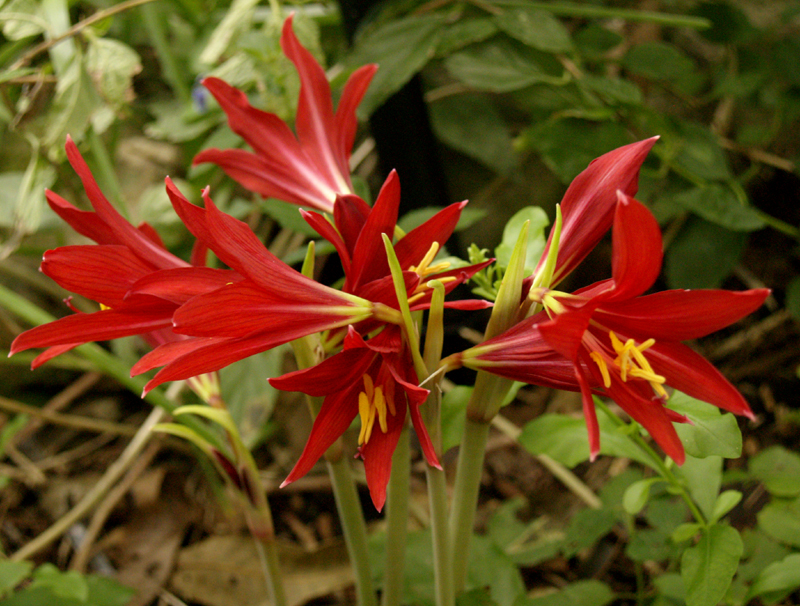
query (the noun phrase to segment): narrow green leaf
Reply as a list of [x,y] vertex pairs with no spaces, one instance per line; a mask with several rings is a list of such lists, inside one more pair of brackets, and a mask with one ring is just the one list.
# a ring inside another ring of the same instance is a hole
[[200,54],[199,59],[203,64],[210,65],[216,63],[229,47],[235,38],[250,28],[255,6],[259,3],[258,0],[233,0],[225,16],[213,31],[207,45]]
[[697,535],[702,529],[702,525],[698,523],[685,523],[677,527],[673,532],[671,536],[672,542],[679,543],[690,539]]
[[514,606],[604,606],[614,600],[614,594],[606,584],[596,579],[589,579],[575,582],[565,586],[556,592],[532,598],[526,598],[517,602]]
[[482,17],[484,18],[466,19],[462,19],[447,27],[443,30],[436,50],[436,55],[444,57],[470,44],[482,41],[493,35],[499,30],[490,17]]
[[686,591],[686,606],[716,606],[723,598],[735,573],[743,551],[743,543],[737,530],[729,526],[716,524],[712,526],[704,533],[697,545],[686,550],[681,559],[681,574]]

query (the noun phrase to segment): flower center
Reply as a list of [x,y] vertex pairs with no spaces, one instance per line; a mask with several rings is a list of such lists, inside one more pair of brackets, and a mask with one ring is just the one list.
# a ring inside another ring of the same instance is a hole
[[382,432],[386,433],[388,429],[387,420],[387,412],[394,416],[396,412],[391,388],[385,394],[382,386],[374,386],[373,379],[369,374],[363,375],[364,389],[358,396],[359,413],[361,421],[361,428],[357,444],[361,446],[367,443],[372,433],[376,418]]
[[[413,271],[419,275],[421,280],[408,300],[408,304],[413,304],[427,294],[430,289],[427,285],[426,277],[445,271],[450,268],[451,263],[444,261],[430,265],[439,250],[440,246],[438,242],[433,242],[430,248],[417,266],[410,266],[408,271]],[[457,280],[456,276],[442,277],[439,280],[443,285]]]
[[591,359],[597,364],[603,379],[604,387],[609,388],[611,384],[609,364],[614,365],[614,370],[618,372],[622,381],[626,383],[629,377],[641,379],[649,382],[654,391],[661,397],[666,399],[668,395],[663,386],[666,381],[665,377],[655,373],[644,354],[646,350],[655,344],[655,340],[651,338],[637,345],[631,337],[624,344],[613,331],[609,331],[609,336],[616,358],[612,360],[610,356],[602,351],[602,347],[598,342],[596,349],[590,352]]

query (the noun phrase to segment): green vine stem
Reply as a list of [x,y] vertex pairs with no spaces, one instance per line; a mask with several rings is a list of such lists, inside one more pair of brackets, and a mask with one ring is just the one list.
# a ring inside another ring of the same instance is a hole
[[392,470],[387,492],[385,568],[381,606],[399,606],[402,602],[404,573],[405,569],[405,549],[407,536],[410,486],[410,431],[407,424],[402,431],[392,458]]

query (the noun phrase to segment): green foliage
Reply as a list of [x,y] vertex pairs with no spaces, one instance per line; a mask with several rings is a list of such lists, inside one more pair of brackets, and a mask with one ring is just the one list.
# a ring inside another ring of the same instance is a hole
[[743,544],[738,532],[729,526],[716,524],[706,530],[696,545],[684,551],[681,561],[681,575],[685,585],[687,606],[713,606],[719,603],[725,595],[736,570],[743,551]]
[[[44,604],[51,606],[124,606],[134,594],[133,590],[112,580],[94,575],[83,575],[74,571],[63,572],[51,564],[43,564],[34,570],[31,562],[0,561],[0,596],[3,606],[40,606]],[[11,592],[26,579],[30,581],[25,586],[17,591]]]

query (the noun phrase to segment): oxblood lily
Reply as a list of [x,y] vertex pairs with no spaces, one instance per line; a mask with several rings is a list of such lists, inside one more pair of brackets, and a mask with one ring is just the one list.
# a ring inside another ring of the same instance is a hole
[[[10,354],[36,347],[48,347],[46,351],[35,358],[32,364],[34,368],[80,344],[140,334],[153,345],[176,338],[171,332],[173,311],[193,296],[242,279],[235,271],[204,268],[206,249],[201,243],[194,247],[191,265],[168,252],[155,231],[147,223],[135,228],[115,210],[102,193],[73,141],[67,137],[66,152],[71,165],[81,179],[95,212],[79,210],[54,192],[46,191],[49,206],[79,233],[95,241],[97,245],[66,246],[45,252],[40,270],[66,289],[101,303],[101,310],[93,313],[77,313],[27,331],[18,336],[12,344]],[[167,274],[172,277],[170,289],[158,294],[137,292],[138,287],[152,279],[159,279]]]
[[[303,217],[318,233],[334,245],[341,260],[345,275],[343,291],[391,304],[392,297],[396,305],[382,234],[393,237],[396,231],[400,200],[400,183],[396,172],[392,171],[386,180],[372,208],[356,195],[339,196],[336,201],[333,225],[319,213],[301,210]],[[430,303],[432,291],[426,285],[429,280],[438,280],[444,284],[446,294],[468,280],[477,272],[492,262],[451,269],[448,262],[432,263],[442,244],[450,238],[467,201],[450,205],[416,228],[401,236],[393,247],[406,278],[411,310],[426,309]],[[446,307],[464,309],[478,309],[487,307],[486,301],[467,300],[445,302]]]
[[320,412],[316,418],[307,444],[300,458],[282,486],[292,482],[306,474],[339,436],[347,430],[355,417],[360,416],[359,454],[364,461],[367,482],[374,505],[380,512],[386,500],[386,488],[391,470],[392,456],[405,423],[407,409],[429,465],[441,468],[420,414],[419,407],[426,398],[429,391],[417,386],[418,379],[398,327],[389,326],[375,337],[366,342],[351,326],[345,339],[343,350],[313,367],[268,380],[273,387],[288,391],[297,391],[313,396],[325,396]]
[[[610,228],[614,217],[618,190],[629,196],[635,196],[638,189],[638,178],[641,165],[658,138],[654,137],[615,149],[595,159],[571,183],[564,196],[560,205],[563,218],[557,262],[549,287],[558,284],[583,260]],[[545,249],[534,275],[535,277],[542,269],[554,236],[552,230]]]
[[[220,211],[209,197],[208,190],[204,191],[205,208],[194,206],[167,179],[167,190],[176,211],[190,231],[243,279],[191,299],[174,312],[172,319],[174,332],[192,337],[181,342],[165,344],[142,358],[132,369],[132,374],[138,374],[158,366],[165,366],[146,386],[146,390],[166,381],[182,379],[219,369],[233,362],[310,334],[350,325],[374,317],[383,321],[400,322],[399,313],[382,305],[317,283],[291,268],[269,252],[246,224]],[[142,292],[159,293],[170,290],[169,280],[150,282]]]
[[237,149],[208,149],[195,156],[194,163],[212,162],[220,166],[226,173],[245,187],[266,197],[275,197],[293,203],[332,212],[337,194],[350,194],[353,190],[350,178],[349,159],[357,128],[356,110],[377,68],[374,64],[364,66],[355,71],[347,81],[337,108],[334,113],[330,87],[324,71],[311,54],[299,42],[292,29],[292,16],[288,16],[283,26],[281,44],[284,53],[296,66],[301,83],[295,128],[297,135],[277,116],[252,107],[244,94],[217,78],[208,77],[202,82],[214,96],[228,116],[230,127],[252,147],[255,153]]
[[752,417],[749,406],[740,394],[708,361],[681,342],[702,337],[731,324],[757,309],[769,294],[767,289],[732,292],[717,290],[674,290],[641,296],[655,281],[661,269],[662,247],[659,227],[650,212],[640,203],[620,192],[614,218],[613,245],[613,278],[569,294],[543,289],[531,293],[546,310],[518,324],[499,336],[456,356],[464,365],[530,383],[581,390],[592,458],[599,452],[599,431],[591,393],[610,396],[635,420],[645,427],[668,455],[679,464],[685,460],[684,449],[671,422],[686,419],[663,406],[667,398],[666,385],[734,413]]

